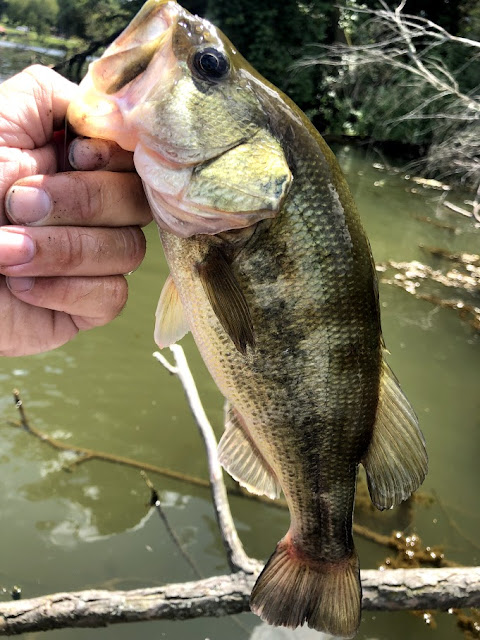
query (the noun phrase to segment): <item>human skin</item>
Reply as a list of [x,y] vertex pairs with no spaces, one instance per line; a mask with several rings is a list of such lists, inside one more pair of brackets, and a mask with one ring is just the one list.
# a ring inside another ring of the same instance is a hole
[[0,356],[20,356],[51,350],[71,340],[78,332],[108,323],[120,313],[127,300],[128,286],[124,275],[138,268],[145,254],[145,238],[140,228],[150,222],[151,216],[138,175],[134,172],[132,154],[121,150],[116,144],[98,140],[73,140],[68,155],[70,164],[66,162],[62,133],[67,108],[78,87],[50,69],[35,64],[0,85]]

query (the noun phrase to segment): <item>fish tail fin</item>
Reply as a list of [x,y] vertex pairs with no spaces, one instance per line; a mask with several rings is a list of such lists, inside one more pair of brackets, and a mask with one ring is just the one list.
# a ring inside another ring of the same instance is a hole
[[349,556],[337,562],[309,560],[290,543],[287,535],[278,545],[256,582],[251,595],[250,604],[252,611],[269,624],[294,628],[307,622],[308,626],[322,632],[345,638],[351,638],[356,634],[360,621],[361,590],[358,558],[355,551]]

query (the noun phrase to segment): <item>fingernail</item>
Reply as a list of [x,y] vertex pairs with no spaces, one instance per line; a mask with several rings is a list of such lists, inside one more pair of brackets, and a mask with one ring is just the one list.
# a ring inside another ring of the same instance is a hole
[[35,244],[31,237],[22,230],[9,230],[5,226],[0,231],[0,264],[2,267],[26,264],[32,260],[36,251]]
[[111,155],[110,145],[104,141],[99,139],[77,138],[71,144],[69,150],[69,162],[73,168],[86,171],[93,170],[97,170],[106,167],[110,159]]
[[42,189],[25,186],[13,186],[8,192],[6,198],[6,208],[8,217],[15,223],[26,224],[37,222],[46,217],[51,212],[52,204],[49,194]]
[[6,277],[6,283],[8,287],[12,293],[20,293],[30,291],[33,287],[36,278],[30,277]]

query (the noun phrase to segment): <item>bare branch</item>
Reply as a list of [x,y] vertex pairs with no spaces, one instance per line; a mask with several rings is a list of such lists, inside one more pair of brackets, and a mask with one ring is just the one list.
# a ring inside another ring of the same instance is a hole
[[[27,417],[19,391],[15,389],[13,392],[15,404],[20,414],[20,423],[10,423],[17,428],[21,428],[29,434],[55,450],[70,452],[79,456],[63,468],[67,471],[70,471],[76,466],[89,461],[97,460],[129,467],[165,476],[166,477],[202,487],[210,486],[206,480],[187,475],[183,473],[126,457],[82,447],[61,441],[52,437],[37,428],[31,423]],[[241,496],[241,492],[233,492]]]
[[[364,128],[367,121],[381,140],[391,127],[407,121],[431,121],[430,125],[412,132],[412,136],[420,136],[429,147],[426,163],[427,171],[453,177],[476,190],[480,185],[480,166],[477,159],[480,152],[480,88],[463,90],[461,81],[463,68],[477,61],[480,54],[480,41],[455,36],[428,19],[403,12],[406,2],[402,0],[393,11],[384,0],[380,0],[381,9],[349,7],[348,11],[364,15],[366,19],[355,33],[357,41],[354,46],[341,44],[319,46],[320,56],[311,56],[300,62],[299,66],[318,64],[340,68],[339,75],[330,82],[334,92],[342,87],[352,105],[352,115],[362,114],[359,124]],[[446,46],[462,45],[465,49],[464,61],[457,70],[452,70],[444,63]],[[379,75],[378,83],[387,97],[380,100],[376,106],[371,101],[371,72]],[[411,78],[411,90],[404,93],[405,77]],[[384,90],[388,85],[392,88],[391,96]],[[372,117],[372,109],[378,113],[379,118]],[[480,215],[477,207],[474,214],[476,218]]]
[[249,558],[245,552],[235,527],[228,502],[227,493],[223,478],[223,472],[217,456],[217,442],[211,425],[202,406],[195,383],[187,362],[183,349],[178,345],[172,345],[170,349],[175,357],[175,368],[157,351],[152,355],[171,373],[178,377],[183,387],[188,403],[205,444],[207,455],[211,488],[215,512],[229,563],[233,571],[243,571],[247,573],[258,571],[258,563]]
[[[36,631],[77,627],[100,627],[110,624],[165,619],[181,620],[209,616],[224,616],[249,611],[249,598],[256,576],[239,572],[235,574],[216,576],[203,580],[152,588],[123,591],[90,590],[58,594],[0,604],[0,636],[13,635]],[[363,595],[362,607],[366,610],[424,610],[475,607],[480,605],[480,566],[471,568],[370,570],[361,571]]]
[[201,578],[203,577],[199,568],[195,561],[185,548],[175,530],[171,525],[169,520],[161,503],[159,494],[145,472],[142,471],[141,474],[145,482],[151,493],[150,503],[155,509],[163,523],[167,532],[180,553],[192,570],[196,578]]

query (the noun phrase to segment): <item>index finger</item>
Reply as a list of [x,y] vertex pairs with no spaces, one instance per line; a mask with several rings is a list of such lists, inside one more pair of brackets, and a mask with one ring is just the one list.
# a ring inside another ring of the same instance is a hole
[[151,222],[151,214],[139,176],[134,173],[120,173],[105,171],[91,171],[89,172],[67,172],[53,175],[31,176],[16,182],[9,190],[6,197],[6,211],[11,222],[21,225],[38,226],[93,226],[112,227],[138,225],[143,226]]
[[81,171],[105,170],[118,172],[131,171],[135,170],[132,152],[126,151],[119,146],[116,142],[100,139],[80,138],[75,138],[70,145],[68,155],[70,165],[75,169]]

